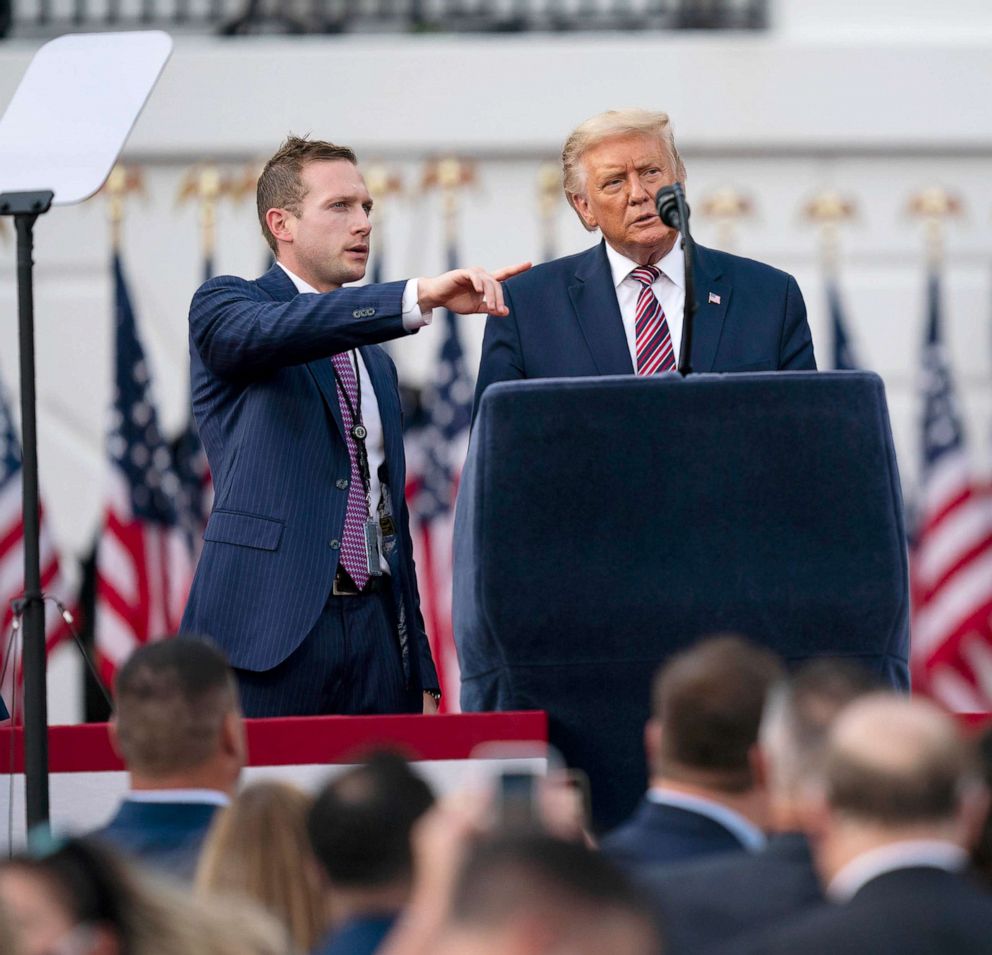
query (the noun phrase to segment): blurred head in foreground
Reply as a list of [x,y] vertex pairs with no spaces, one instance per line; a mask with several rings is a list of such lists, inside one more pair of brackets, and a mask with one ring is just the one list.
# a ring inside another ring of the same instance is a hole
[[926,840],[942,841],[968,849],[975,843],[987,808],[987,792],[979,774],[975,753],[954,718],[928,701],[878,693],[856,700],[839,715],[831,731],[825,755],[822,786],[823,806],[817,843],[819,867],[828,881],[846,864],[866,852],[903,842]]
[[456,885],[449,915],[434,950],[435,955],[547,955],[566,952],[572,955],[656,955],[660,948],[659,936],[651,915],[625,877],[602,856],[583,846],[536,833],[492,837],[471,849]]
[[398,913],[409,897],[413,872],[411,833],[414,824],[434,803],[430,786],[400,757],[390,753],[378,753],[365,763],[333,779],[316,798],[308,820],[310,841],[324,877],[330,906],[336,920]]
[[765,701],[772,686],[785,675],[775,654],[735,635],[710,637],[672,657],[658,673],[653,686],[652,713],[645,734],[652,785],[674,784],[698,788],[729,797],[744,795],[762,787],[755,749]]
[[112,739],[129,773],[133,789],[213,789],[232,795],[247,755],[235,679],[222,653],[202,640],[181,636],[144,645],[134,652],[118,673],[115,683],[115,714],[111,723]]
[[821,781],[827,738],[834,721],[842,710],[856,698],[878,689],[878,681],[865,669],[847,661],[823,658],[811,661],[773,688],[766,704],[760,727],[760,751],[766,767],[770,805],[770,828],[776,831],[805,831],[810,824],[809,801],[814,786]]

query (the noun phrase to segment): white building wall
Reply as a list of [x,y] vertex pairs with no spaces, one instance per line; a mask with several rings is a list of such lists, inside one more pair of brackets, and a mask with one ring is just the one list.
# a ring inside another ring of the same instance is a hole
[[[445,252],[436,198],[416,195],[423,162],[450,151],[477,160],[479,184],[463,198],[460,247],[464,261],[492,267],[541,255],[535,197],[538,165],[556,155],[567,132],[588,114],[631,103],[670,111],[687,165],[690,203],[715,187],[732,184],[754,199],[758,215],[739,228],[735,250],[793,272],[805,294],[821,365],[828,363],[829,343],[815,231],[802,221],[800,209],[814,191],[830,185],[858,200],[860,218],[843,232],[842,279],[852,332],[864,361],[885,378],[904,483],[911,490],[917,469],[915,373],[924,329],[923,230],[904,213],[909,195],[926,185],[943,184],[961,194],[968,214],[947,235],[946,335],[975,453],[988,462],[992,440],[992,94],[992,10],[981,0],[944,3],[939,18],[927,3],[781,1],[775,11],[776,30],[760,35],[440,37],[182,39],[128,145],[125,158],[145,168],[146,196],[131,203],[125,230],[125,258],[164,427],[170,433],[181,427],[187,398],[186,308],[200,275],[196,213],[175,203],[181,177],[190,164],[207,158],[237,164],[265,158],[289,130],[353,144],[364,162],[385,158],[400,169],[411,195],[390,201],[377,235],[386,245],[386,279],[441,270]],[[77,207],[53,210],[37,224],[36,291],[41,477],[49,517],[68,561],[87,552],[98,525],[104,473],[103,438],[112,372],[109,249],[104,203],[98,198]],[[266,256],[251,202],[219,209],[217,270],[254,276]],[[10,395],[18,387],[14,247],[9,227],[0,262],[0,378]],[[391,349],[406,380],[421,383],[430,373],[439,336],[428,330]],[[11,96],[36,47],[9,43],[0,47],[0,103]],[[53,663],[52,721],[70,720],[78,710],[69,661]],[[558,221],[559,253],[577,251],[592,241],[563,204]],[[473,366],[481,343],[482,321],[463,320]],[[699,242],[717,243],[715,225],[694,216]]]

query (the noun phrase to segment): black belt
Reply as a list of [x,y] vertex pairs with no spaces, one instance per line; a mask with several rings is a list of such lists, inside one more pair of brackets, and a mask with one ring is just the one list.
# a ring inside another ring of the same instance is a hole
[[359,588],[345,569],[339,565],[332,586],[332,594],[336,596],[354,596],[370,594],[384,590],[388,579],[386,575],[370,576],[364,588]]

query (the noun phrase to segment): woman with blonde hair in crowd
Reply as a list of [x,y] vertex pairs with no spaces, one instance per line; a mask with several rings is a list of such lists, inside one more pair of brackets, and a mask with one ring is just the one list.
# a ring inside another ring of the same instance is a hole
[[296,950],[309,953],[326,931],[328,920],[318,876],[306,829],[306,818],[313,798],[295,786],[280,781],[265,781],[248,786],[215,818],[202,849],[196,876],[196,893],[204,900],[226,895],[247,898],[259,904],[286,926]]

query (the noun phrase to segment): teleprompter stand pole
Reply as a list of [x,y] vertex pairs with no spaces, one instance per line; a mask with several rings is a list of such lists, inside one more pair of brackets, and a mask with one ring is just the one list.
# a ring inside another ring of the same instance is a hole
[[39,826],[47,827],[49,818],[47,691],[45,641],[45,615],[40,573],[40,530],[35,379],[33,283],[33,227],[38,216],[48,211],[54,195],[52,191],[0,193],[0,214],[14,217],[17,239],[17,259],[22,449],[22,479],[24,550],[23,668],[24,676],[24,735],[26,822],[29,831]]

